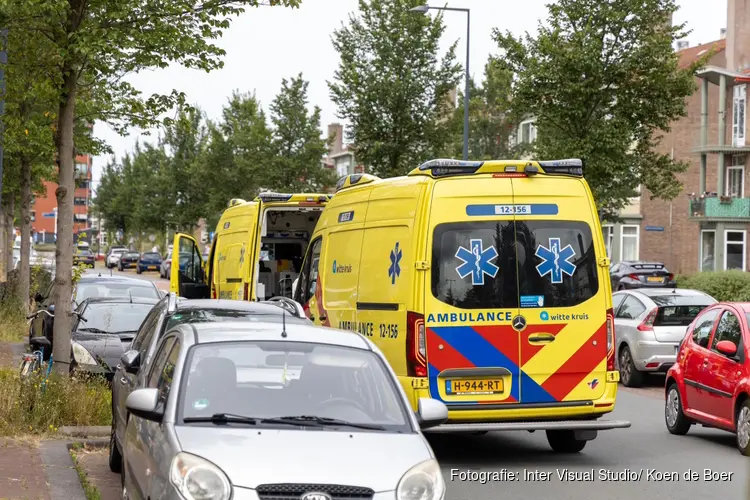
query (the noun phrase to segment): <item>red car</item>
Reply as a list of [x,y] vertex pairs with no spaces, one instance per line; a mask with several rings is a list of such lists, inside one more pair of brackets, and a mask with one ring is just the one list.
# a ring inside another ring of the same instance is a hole
[[750,366],[748,360],[748,347],[750,343],[750,303],[717,303],[703,310],[688,327],[688,331],[678,348],[677,361],[668,371],[666,379],[665,421],[670,434],[685,435],[693,423],[737,433],[737,447],[743,455],[750,456]]

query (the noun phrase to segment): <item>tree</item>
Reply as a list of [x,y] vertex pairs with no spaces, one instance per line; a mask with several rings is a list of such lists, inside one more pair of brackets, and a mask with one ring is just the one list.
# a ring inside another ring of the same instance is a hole
[[333,81],[329,83],[331,98],[338,108],[338,115],[351,123],[348,133],[348,140],[353,143],[358,160],[366,164],[376,176],[401,176],[444,149],[450,137],[446,128],[438,120],[449,92],[459,82],[460,66],[455,63],[455,43],[441,59],[438,55],[440,38],[444,31],[442,16],[431,17],[416,15],[408,10],[423,2],[419,0],[359,0],[359,16],[351,15],[348,23],[333,34],[333,43],[341,59]]
[[322,158],[328,150],[328,140],[321,138],[320,115],[322,110],[316,105],[310,114],[308,110],[308,82],[300,75],[289,80],[283,78],[281,90],[270,106],[273,129],[273,146],[275,155],[272,174],[273,180],[271,187],[296,192],[317,192],[335,184],[336,180],[330,170],[323,167]]
[[[59,164],[59,186],[56,193],[58,204],[58,231],[55,280],[57,284],[54,357],[56,369],[63,374],[68,372],[70,349],[72,278],[74,166],[75,148],[74,138],[76,111],[79,94],[88,91],[99,107],[90,108],[92,122],[97,119],[109,122],[123,133],[130,124],[146,128],[155,124],[163,113],[185,99],[178,91],[168,95],[155,95],[145,99],[125,78],[128,74],[151,68],[165,68],[171,63],[208,71],[221,67],[224,51],[212,43],[230,24],[230,18],[243,12],[245,6],[258,6],[258,0],[175,0],[166,2],[161,0],[26,0],[20,3],[24,11],[9,17],[9,28],[24,31],[28,37],[46,37],[53,43],[59,61],[51,61],[52,80],[57,83],[59,103],[56,143],[56,151]],[[271,5],[298,5],[300,0],[270,0]]]
[[661,131],[669,131],[671,122],[685,115],[685,99],[695,91],[694,74],[703,61],[681,69],[671,43],[687,35],[685,25],[671,26],[671,16],[677,9],[675,0],[561,0],[548,6],[549,17],[535,37],[528,35],[517,39],[511,33],[501,34],[496,29],[494,35],[503,53],[498,60],[516,75],[513,88],[513,106],[516,116],[534,116],[538,132],[534,153],[541,158],[583,158],[586,163],[586,176],[604,218],[613,218],[641,184],[655,197],[672,199],[682,188],[675,176],[688,166],[654,150],[661,140]]
[[[510,141],[514,128],[514,122],[511,113],[511,99],[513,74],[494,57],[490,57],[484,68],[484,79],[480,87],[470,80],[469,157],[476,160],[486,160],[512,158],[514,154]],[[449,152],[456,158],[462,157],[464,116],[463,94],[459,93],[459,106],[454,110],[451,122],[452,137],[456,137]]]

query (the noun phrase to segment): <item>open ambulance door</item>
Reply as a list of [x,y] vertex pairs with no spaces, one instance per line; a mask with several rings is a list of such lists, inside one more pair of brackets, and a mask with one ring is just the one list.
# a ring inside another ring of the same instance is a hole
[[207,282],[207,278],[199,246],[195,239],[188,235],[177,232],[174,237],[170,274],[170,291],[181,297],[189,299],[205,299],[210,298],[210,288]]

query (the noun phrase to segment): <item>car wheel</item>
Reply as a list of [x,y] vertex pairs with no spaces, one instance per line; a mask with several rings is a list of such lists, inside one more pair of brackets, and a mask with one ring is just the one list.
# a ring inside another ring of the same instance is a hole
[[575,434],[573,430],[547,430],[546,432],[548,443],[555,452],[562,453],[577,453],[583,450],[586,444],[585,440],[576,439]]
[[117,446],[116,439],[116,430],[114,402],[113,402],[111,430],[109,445],[109,467],[112,472],[118,473],[122,473],[122,456]]
[[685,435],[691,427],[691,423],[683,412],[679,391],[676,383],[672,383],[668,389],[665,404],[665,422],[668,430],[671,434],[678,435]]
[[750,456],[750,400],[746,399],[739,407],[736,416],[737,445],[740,452],[745,456]]
[[644,374],[635,367],[631,352],[628,346],[624,345],[621,349],[619,357],[619,369],[621,382],[627,387],[635,388],[642,386]]

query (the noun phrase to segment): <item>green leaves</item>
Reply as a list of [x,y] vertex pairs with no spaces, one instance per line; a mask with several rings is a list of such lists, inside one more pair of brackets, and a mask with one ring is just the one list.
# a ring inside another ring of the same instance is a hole
[[514,118],[536,117],[537,137],[534,154],[540,158],[581,157],[588,163],[586,176],[604,216],[613,217],[636,193],[636,188],[642,184],[654,196],[667,199],[674,197],[681,188],[676,176],[688,166],[658,152],[662,131],[668,131],[671,123],[685,114],[685,99],[695,90],[694,77],[696,67],[680,68],[671,43],[685,36],[684,25],[672,27],[668,22],[676,7],[674,0],[562,0],[549,6],[549,17],[535,37],[529,35],[519,38],[495,31],[495,38],[502,52],[498,63],[515,74],[512,97]]
[[440,38],[444,31],[442,16],[431,17],[414,14],[408,10],[423,2],[416,0],[359,0],[359,14],[350,16],[349,23],[333,33],[333,44],[340,56],[339,66],[329,87],[331,98],[338,108],[339,117],[350,121],[349,136],[359,161],[367,165],[375,175],[386,176],[402,175],[443,150],[450,139],[443,125],[439,123],[448,93],[459,81],[460,68],[455,61],[455,43],[441,59],[438,54]]

